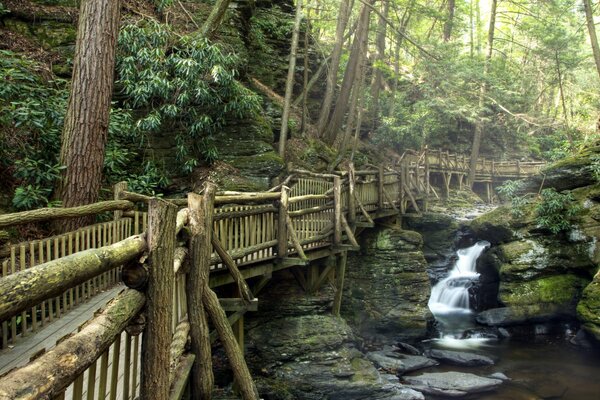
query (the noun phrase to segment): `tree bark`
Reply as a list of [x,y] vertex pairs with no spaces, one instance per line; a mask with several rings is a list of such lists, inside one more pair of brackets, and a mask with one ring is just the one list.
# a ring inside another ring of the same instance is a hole
[[213,7],[209,16],[205,22],[202,26],[201,31],[201,35],[205,37],[210,39],[214,34],[218,28],[226,12],[230,2],[230,0],[218,0]]
[[214,195],[217,188],[211,183],[207,183],[205,188],[203,197],[192,193],[188,194],[189,208],[189,227],[191,232],[190,243],[190,269],[186,283],[188,314],[190,324],[191,352],[197,356],[192,370],[191,381],[192,392],[195,398],[202,400],[210,400],[214,381],[212,368],[210,339],[208,324],[202,299],[204,292],[208,287],[211,252],[212,217],[214,206]]
[[148,286],[146,291],[147,301],[146,315],[147,320],[142,341],[141,363],[140,400],[153,399],[168,399],[170,384],[170,366],[171,362],[170,349],[173,334],[172,325],[174,277],[175,230],[176,226],[177,207],[169,202],[159,199],[154,199],[149,203],[148,222],[149,271]]
[[373,130],[378,126],[379,112],[379,100],[383,77],[383,75],[380,67],[375,64],[384,62],[385,56],[385,48],[387,20],[390,4],[389,0],[385,0],[382,4],[382,10],[378,20],[378,27],[376,41],[376,49],[375,62],[373,68],[373,78],[371,84],[371,91],[372,107],[370,115],[371,122],[371,126]]
[[300,29],[300,25],[302,17],[302,0],[296,0],[296,12],[291,45],[290,55],[286,85],[283,110],[280,133],[279,148],[279,154],[285,161],[285,153],[288,130],[288,124],[291,106],[291,102],[293,93],[294,79],[297,55],[298,44]]
[[324,140],[331,144],[335,142],[339,130],[342,125],[343,119],[347,111],[353,84],[358,70],[359,60],[366,56],[365,37],[368,33],[370,18],[370,13],[374,0],[369,0],[363,3],[360,13],[359,21],[352,46],[351,52],[342,83],[342,86],[331,118],[324,133]]
[[[493,51],[493,47],[495,24],[497,5],[497,0],[492,0],[492,4],[488,34],[488,48],[484,65],[483,76],[483,80],[480,87],[479,102],[479,112],[483,113],[484,100],[486,95],[487,89],[486,79],[488,74]],[[480,115],[480,117],[476,124],[472,145],[468,178],[468,185],[472,188],[475,180],[477,163],[479,156],[481,142],[484,126],[483,115]]]
[[[60,158],[60,163],[65,166],[57,195],[64,207],[69,207],[92,203],[97,200],[101,183],[106,140],[108,130],[116,47],[120,17],[120,0],[83,0],[81,5],[71,88],[64,125]],[[91,222],[89,217],[72,219],[56,227],[63,231],[73,230]]]
[[586,21],[589,34],[595,62],[597,71],[600,77],[600,48],[598,44],[597,34],[596,33],[591,4],[591,0],[583,0],[584,7],[586,16]]
[[336,31],[334,48],[331,55],[331,63],[327,77],[326,90],[323,99],[322,107],[317,126],[319,134],[322,136],[329,120],[330,113],[332,105],[334,90],[336,86],[340,61],[343,48],[344,39],[343,39],[351,10],[349,4],[349,0],[341,0],[336,27]]
[[448,0],[446,5],[447,7],[447,15],[446,20],[444,24],[443,37],[444,42],[450,41],[451,36],[453,27],[455,8],[455,0]]

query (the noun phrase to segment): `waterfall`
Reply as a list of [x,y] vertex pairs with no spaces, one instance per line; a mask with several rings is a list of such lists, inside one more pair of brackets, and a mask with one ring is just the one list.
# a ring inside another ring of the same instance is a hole
[[434,316],[459,313],[471,313],[469,298],[469,287],[471,287],[473,281],[478,279],[479,275],[475,269],[477,259],[484,249],[489,248],[490,243],[486,241],[480,241],[468,248],[457,250],[458,259],[447,277],[440,281],[433,287],[430,299],[428,305]]

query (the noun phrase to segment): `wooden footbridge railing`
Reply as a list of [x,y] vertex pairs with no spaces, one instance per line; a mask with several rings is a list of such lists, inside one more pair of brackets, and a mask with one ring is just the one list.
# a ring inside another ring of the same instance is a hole
[[[188,386],[196,398],[205,398],[213,387],[209,343],[219,337],[225,348],[243,399],[257,399],[256,389],[243,359],[243,314],[258,309],[256,296],[267,284],[273,272],[288,268],[306,291],[315,291],[327,281],[336,289],[332,312],[339,315],[347,252],[359,248],[355,236],[362,228],[374,226],[374,219],[426,210],[429,193],[435,193],[430,184],[430,174],[448,160],[439,155],[437,163],[431,153],[408,154],[393,168],[378,167],[356,172],[352,167],[334,174],[318,174],[297,169],[281,184],[265,193],[215,193],[214,185],[207,184],[202,195],[190,194],[187,199],[161,200],[129,192],[124,184],[115,186],[115,199],[83,207],[46,209],[0,216],[0,227],[62,218],[113,212],[112,221],[41,240],[10,246],[0,251],[2,271],[0,282],[0,399],[70,398],[75,399],[180,399]],[[99,313],[91,305],[88,317],[71,318],[100,297],[110,300]],[[215,332],[208,332],[207,316],[211,321]],[[68,327],[54,328],[70,318]],[[230,284],[236,289],[232,291],[221,287]],[[185,347],[189,335],[192,347]],[[141,203],[143,211],[135,211]]]

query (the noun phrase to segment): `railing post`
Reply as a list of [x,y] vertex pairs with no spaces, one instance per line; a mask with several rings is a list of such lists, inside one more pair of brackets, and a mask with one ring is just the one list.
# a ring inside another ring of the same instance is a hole
[[212,234],[212,220],[216,188],[214,184],[208,182],[204,187],[204,196],[188,193],[190,239],[189,248],[190,269],[186,282],[188,318],[190,323],[191,351],[196,357],[191,376],[192,397],[203,400],[210,399],[214,380],[212,369],[211,347],[208,324],[203,301],[204,291],[208,288],[208,284],[212,246],[211,240]]
[[333,186],[334,202],[334,245],[337,246],[342,243],[342,233],[341,210],[341,179],[339,176],[335,176],[333,179],[334,188]]
[[142,343],[141,376],[140,389],[141,399],[166,399],[169,395],[170,346],[172,339],[172,318],[173,308],[172,304],[173,294],[174,275],[173,270],[175,243],[175,234],[177,207],[170,203],[159,199],[152,199],[149,203],[149,223],[147,237],[149,252],[149,271],[148,286],[146,291],[147,317]]
[[[128,186],[127,182],[124,181],[116,183],[113,187],[113,192],[114,200],[121,200],[121,194],[122,192],[127,190]],[[114,220],[117,220],[121,218],[123,214],[123,211],[119,210],[115,210],[117,211],[114,211]]]
[[355,180],[354,165],[351,161],[348,166],[348,222],[351,228],[354,229],[356,221],[356,212],[355,189]]
[[281,186],[281,193],[278,216],[278,232],[277,230],[278,243],[277,254],[280,259],[287,257],[288,247],[288,236],[286,218],[287,219],[289,190],[286,186]]
[[384,208],[384,182],[385,184],[384,170],[383,165],[380,165],[378,171],[378,207],[380,210]]

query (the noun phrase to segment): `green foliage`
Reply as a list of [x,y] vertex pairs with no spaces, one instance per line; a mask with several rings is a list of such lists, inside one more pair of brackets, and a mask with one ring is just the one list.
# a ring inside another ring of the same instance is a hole
[[126,105],[137,110],[134,133],[142,141],[147,134],[161,130],[168,130],[176,133],[177,157],[181,169],[188,174],[198,163],[198,159],[211,163],[219,157],[212,136],[220,130],[229,118],[242,118],[256,112],[259,108],[259,97],[241,85],[236,79],[237,56],[226,54],[217,46],[200,37],[194,36],[176,36],[167,26],[151,21],[144,21],[137,24],[124,26],[120,35],[117,67],[119,76],[118,84],[127,98]]
[[5,14],[9,13],[10,11],[11,10],[7,9],[5,5],[1,2],[0,3],[0,17]]
[[541,198],[535,209],[536,213],[536,222],[540,227],[548,229],[555,234],[560,232],[569,230],[571,227],[571,222],[581,210],[580,206],[574,204],[575,200],[571,193],[558,193],[554,188],[548,188],[541,191]]
[[153,2],[156,8],[159,12],[161,12],[168,7],[172,5],[173,1],[174,0],[153,0]]
[[600,154],[596,154],[590,157],[592,162],[590,166],[591,171],[596,180],[600,182]]
[[522,186],[523,181],[515,181],[507,180],[504,184],[497,188],[499,194],[505,198],[510,200],[511,204],[511,213],[513,217],[518,218],[522,218],[525,213],[524,211],[526,206],[531,203],[527,197],[518,195],[518,192]]

